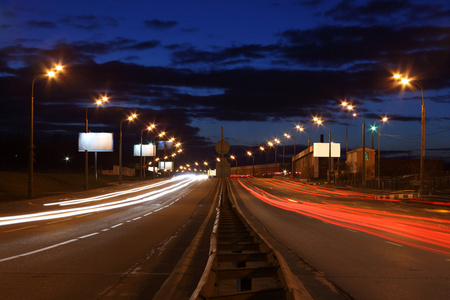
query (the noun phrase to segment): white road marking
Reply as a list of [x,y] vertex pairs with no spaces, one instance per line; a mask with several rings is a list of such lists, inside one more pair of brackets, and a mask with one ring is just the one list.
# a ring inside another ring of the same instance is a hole
[[124,224],[125,223],[120,223],[118,224],[117,224],[113,226],[109,227],[111,228],[115,228],[120,226]]
[[403,247],[403,245],[388,241],[385,241],[386,243],[394,245],[399,247]]
[[81,218],[87,216],[92,215],[92,213],[87,213],[87,214],[76,216],[74,217],[77,218]]
[[93,233],[79,237],[79,239],[82,239],[96,235],[100,234],[98,232],[94,232],[96,233]]
[[133,219],[131,219],[135,221],[136,220],[141,219],[141,217],[137,217]]
[[21,257],[31,255],[36,253],[41,252],[54,248],[71,243],[76,241],[79,239],[73,239],[71,240],[70,240],[60,243],[50,246],[36,250],[29,252],[1,259],[0,258],[0,262],[2,262],[15,259]]
[[12,232],[26,229],[36,227],[39,225],[32,225],[30,226],[23,227],[16,229],[15,229],[4,231],[5,232]]
[[59,220],[51,222],[45,223],[48,225],[57,223],[67,221],[73,219],[71,218],[66,218],[68,219]]
[[357,233],[358,231],[351,229],[347,228],[346,230]]

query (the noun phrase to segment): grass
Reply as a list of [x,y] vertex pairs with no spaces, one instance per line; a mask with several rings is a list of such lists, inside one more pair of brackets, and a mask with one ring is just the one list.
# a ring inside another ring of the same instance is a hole
[[[35,172],[33,177],[34,179],[34,197],[36,198],[59,194],[83,191],[84,189],[84,173],[75,173],[72,171],[51,171],[47,172]],[[6,171],[0,171],[0,201],[9,201],[27,199],[28,193],[28,172]],[[95,189],[110,186],[118,183],[118,175],[98,175],[97,181],[92,174],[89,177],[89,189]],[[139,177],[124,177],[124,181],[137,181]]]

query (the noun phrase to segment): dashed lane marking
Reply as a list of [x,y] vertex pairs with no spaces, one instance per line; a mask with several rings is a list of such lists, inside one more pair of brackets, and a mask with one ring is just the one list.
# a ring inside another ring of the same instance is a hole
[[385,241],[386,243],[400,247],[403,247],[403,245],[388,241]]
[[22,230],[30,228],[36,227],[39,225],[30,225],[32,226],[28,226],[15,229],[4,231],[2,232],[13,232]]

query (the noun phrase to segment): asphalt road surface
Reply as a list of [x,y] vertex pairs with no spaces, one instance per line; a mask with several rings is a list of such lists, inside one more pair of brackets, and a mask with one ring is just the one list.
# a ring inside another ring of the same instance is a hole
[[[186,178],[177,180],[152,181],[148,184],[99,192],[78,193],[64,199],[49,199],[34,201],[30,203],[7,203],[0,206],[0,299],[128,299],[153,298],[172,272],[203,224],[204,238],[198,243],[197,256],[193,259],[196,271],[189,280],[196,283],[203,270],[208,254],[210,228],[212,223],[205,224],[216,205],[217,179],[198,180]],[[193,291],[185,290],[184,294],[189,295]]]
[[[291,263],[292,270],[310,291],[314,299],[330,299],[330,296],[324,296],[316,289],[326,286],[335,291],[336,299],[343,295],[347,298],[368,300],[377,299],[450,299],[450,207],[444,207],[393,201],[376,201],[369,195],[348,191],[330,189],[273,179],[251,179],[237,178],[232,180],[232,189],[240,205],[246,208],[249,219],[253,218],[278,242],[296,256],[301,263]],[[310,274],[325,284],[319,287],[305,274],[305,267],[310,270]]]

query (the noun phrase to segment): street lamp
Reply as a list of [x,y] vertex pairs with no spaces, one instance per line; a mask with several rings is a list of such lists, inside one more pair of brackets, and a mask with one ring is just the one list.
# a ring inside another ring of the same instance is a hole
[[306,131],[308,135],[308,140],[307,157],[307,169],[308,167],[307,174],[307,182],[311,181],[310,180],[310,145],[310,135],[309,131],[305,129],[306,128],[300,125],[296,125],[296,129],[301,132]]
[[145,130],[152,131],[157,126],[154,124],[152,124],[141,130],[140,139],[140,180],[144,179],[143,178],[143,162],[142,149],[143,137],[143,133]]
[[[268,175],[268,161],[270,146],[267,152],[266,150],[266,178]],[[265,147],[261,146],[259,147],[262,152],[265,152]]]
[[273,143],[275,151],[275,165],[277,162],[277,145],[281,143],[279,139],[275,138]]
[[247,155],[251,157],[252,157],[253,161],[252,166],[252,176],[255,176],[254,169],[254,157],[252,153],[253,152],[247,151]]
[[384,123],[388,121],[388,119],[386,116],[381,119],[377,120],[376,119],[374,123],[378,121],[379,122],[379,126],[377,128],[374,124],[371,128],[372,132],[375,130],[377,130],[378,134],[378,160],[377,164],[378,174],[378,189],[381,189],[381,151],[380,140],[381,132],[380,134],[382,122]]
[[416,79],[409,79],[399,74],[394,74],[394,78],[400,81],[404,86],[409,85],[413,85],[417,87],[421,90],[422,99],[421,116],[421,141],[420,164],[420,177],[419,194],[419,198],[423,196],[424,176],[424,167],[425,145],[425,111],[424,92],[422,83]]
[[[97,107],[107,102],[108,101],[108,97],[104,96],[100,99],[97,99],[95,102],[91,103],[86,106],[85,117],[85,133],[88,133],[88,108],[92,106],[97,105]],[[88,151],[86,148],[85,153],[85,167],[84,186],[85,190],[88,190],[88,181],[89,183],[88,174],[89,174],[88,169],[89,169],[88,162]]]
[[138,117],[137,116],[135,113],[120,121],[120,130],[119,149],[119,186],[122,182],[122,126],[123,122],[127,121],[131,121]]
[[[294,157],[296,154],[296,141],[295,137],[290,135],[291,134],[284,133],[284,137],[287,139],[288,139],[292,138],[294,141],[294,153],[292,157]],[[294,178],[294,163],[291,162],[291,168],[292,178]],[[283,146],[283,165],[284,163],[284,144]],[[291,160],[292,162],[292,159]]]
[[348,109],[350,111],[352,111],[354,109],[360,112],[361,112],[362,116],[362,188],[365,188],[366,186],[366,182],[365,177],[366,173],[365,162],[366,158],[365,149],[365,127],[364,114],[363,110],[362,110],[355,106],[349,105],[344,105],[345,102],[341,104]]
[[238,172],[237,167],[237,159],[234,155],[230,155],[230,159],[235,161],[235,168],[236,168],[235,172],[236,176]]
[[331,152],[331,128],[329,122],[323,120],[318,118],[319,117],[315,117],[314,116],[313,121],[319,125],[320,125],[323,123],[327,123],[327,124],[329,128],[329,154],[328,165],[327,180],[329,184],[331,181],[331,174],[330,174],[332,171]]
[[35,161],[34,152],[34,147],[35,149],[34,142],[34,88],[35,82],[39,79],[46,77],[54,77],[57,72],[62,70],[62,66],[58,65],[52,70],[45,73],[39,73],[35,74],[32,81],[31,90],[30,114],[30,134],[29,157],[29,165],[28,188],[28,198],[34,198],[33,180],[34,182],[34,159]]

